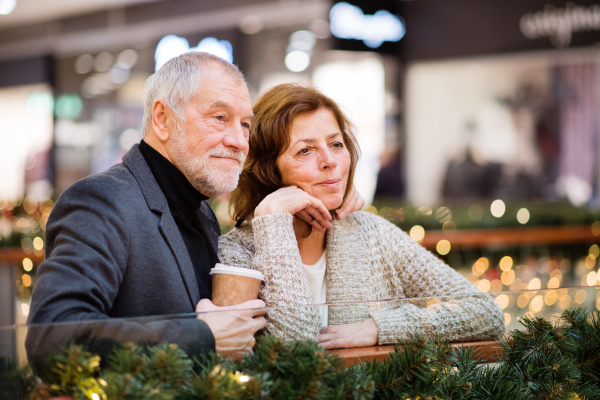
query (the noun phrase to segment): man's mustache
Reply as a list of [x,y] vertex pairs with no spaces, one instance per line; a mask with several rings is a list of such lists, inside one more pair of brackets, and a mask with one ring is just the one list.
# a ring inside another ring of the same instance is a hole
[[244,164],[246,156],[243,152],[239,151],[235,151],[224,149],[213,148],[206,152],[206,156],[213,156],[218,157],[233,158],[239,161],[240,165]]

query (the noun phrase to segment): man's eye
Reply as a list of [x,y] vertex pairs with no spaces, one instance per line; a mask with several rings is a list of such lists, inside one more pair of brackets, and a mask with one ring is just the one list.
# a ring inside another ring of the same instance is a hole
[[222,122],[224,121],[224,116],[220,115],[218,115],[214,117],[216,118],[216,119]]

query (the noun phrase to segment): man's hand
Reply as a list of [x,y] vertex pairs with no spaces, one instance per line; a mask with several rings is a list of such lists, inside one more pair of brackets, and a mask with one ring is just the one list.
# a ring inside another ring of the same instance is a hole
[[266,326],[266,321],[263,316],[267,310],[254,310],[266,307],[262,300],[252,300],[234,306],[224,307],[215,306],[210,299],[201,299],[196,306],[197,318],[202,320],[208,325],[212,332],[215,339],[216,349],[217,354],[230,357],[237,360],[241,359],[244,354],[251,352],[255,342],[254,334],[259,330]]
[[364,207],[365,201],[360,194],[356,189],[355,185],[353,183],[351,191],[340,208],[336,212],[339,219],[343,219],[349,214],[353,212],[358,211]]
[[362,322],[332,326],[325,326],[320,331],[318,340],[320,345],[325,349],[345,348],[364,347],[373,346],[377,344],[378,338],[378,329],[373,319],[369,319]]
[[280,213],[289,213],[300,218],[309,224],[318,231],[323,232],[332,225],[329,221],[332,217],[323,203],[318,199],[310,195],[301,189],[295,186],[290,186],[279,189],[265,197],[256,208],[254,214],[255,217],[269,214]]

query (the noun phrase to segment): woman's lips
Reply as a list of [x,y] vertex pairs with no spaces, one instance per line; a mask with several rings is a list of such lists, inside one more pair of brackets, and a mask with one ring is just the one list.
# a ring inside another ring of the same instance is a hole
[[332,188],[337,186],[340,184],[341,180],[337,179],[338,180],[329,180],[321,182],[318,184],[321,186]]

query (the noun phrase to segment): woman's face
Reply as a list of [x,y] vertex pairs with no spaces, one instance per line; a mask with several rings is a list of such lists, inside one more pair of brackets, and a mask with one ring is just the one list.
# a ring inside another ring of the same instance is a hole
[[284,185],[289,186],[296,186],[323,202],[326,207],[330,210],[338,208],[342,203],[346,189],[351,161],[350,154],[345,145],[340,128],[332,112],[324,107],[313,111],[298,115],[292,122],[290,144],[283,154],[278,157],[277,163]]

